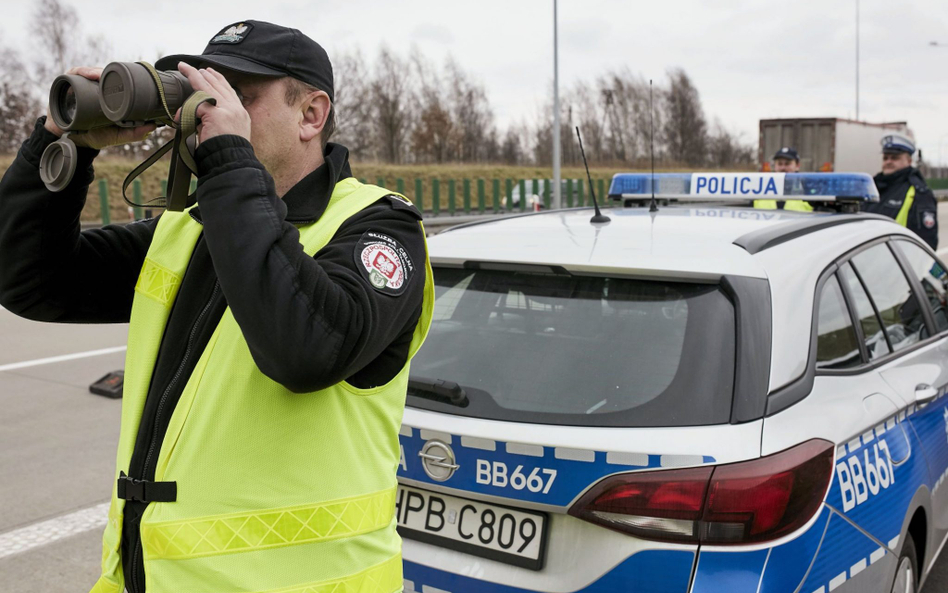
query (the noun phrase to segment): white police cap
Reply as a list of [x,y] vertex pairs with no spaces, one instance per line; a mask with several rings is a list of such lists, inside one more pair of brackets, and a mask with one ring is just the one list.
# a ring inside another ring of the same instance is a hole
[[902,152],[910,154],[914,154],[916,148],[912,140],[904,136],[896,134],[884,136],[881,141],[883,153],[898,153]]

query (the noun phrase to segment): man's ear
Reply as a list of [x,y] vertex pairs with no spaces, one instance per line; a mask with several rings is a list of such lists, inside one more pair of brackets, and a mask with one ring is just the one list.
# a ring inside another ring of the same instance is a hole
[[321,90],[317,90],[307,94],[303,97],[301,105],[300,136],[300,140],[304,142],[308,142],[314,139],[319,138],[326,124],[331,107],[331,103],[327,93]]

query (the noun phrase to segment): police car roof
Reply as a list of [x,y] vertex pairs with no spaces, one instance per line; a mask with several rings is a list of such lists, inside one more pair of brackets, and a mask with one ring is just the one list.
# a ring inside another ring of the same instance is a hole
[[768,236],[768,230],[777,230],[780,225],[799,226],[802,220],[829,220],[837,215],[820,213],[804,214],[774,210],[756,210],[744,207],[698,207],[674,206],[661,208],[653,218],[646,208],[616,208],[605,210],[612,221],[605,225],[590,224],[592,209],[573,209],[507,217],[457,227],[429,239],[432,261],[436,264],[458,264],[466,261],[497,262],[559,266],[573,272],[715,279],[727,274],[755,277],[768,277],[749,249],[734,243],[744,236]]

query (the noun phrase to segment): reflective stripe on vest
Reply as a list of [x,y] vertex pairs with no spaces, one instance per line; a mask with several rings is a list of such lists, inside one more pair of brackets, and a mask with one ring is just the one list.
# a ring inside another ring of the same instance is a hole
[[913,204],[916,191],[914,186],[910,185],[910,186],[899,212],[895,220],[900,226],[907,227],[909,213]]
[[[800,200],[789,200],[785,202],[783,209],[788,211],[811,212],[813,211],[812,206],[805,202]],[[755,200],[753,206],[757,209],[777,209],[777,201],[773,200]]]
[[[358,591],[362,593],[391,593],[401,588],[401,542],[395,530],[396,471],[400,457],[398,434],[404,408],[410,360],[425,339],[433,312],[434,287],[427,255],[424,262],[412,262],[425,277],[424,301],[405,365],[389,383],[372,389],[359,389],[344,381],[310,394],[294,393],[259,372],[231,310],[226,309],[185,385],[157,454],[154,480],[177,482],[177,501],[149,503],[140,521],[147,593],[174,593],[199,590],[205,593]],[[121,431],[116,472],[127,471],[158,349],[171,308],[202,227],[186,213],[166,212],[161,216],[137,284],[130,325]],[[300,227],[300,243],[310,257],[327,244],[347,219],[392,192],[351,179],[338,182],[325,212],[317,223]],[[124,507],[114,490],[110,518],[103,537],[102,575],[92,591],[96,593],[118,593],[125,587],[119,550]]]
[[187,558],[246,551],[350,537],[384,528],[391,522],[396,490],[392,488],[378,493],[306,506],[282,509],[271,509],[261,513],[238,513],[194,520],[143,524],[142,529],[142,541],[147,546],[146,555],[150,558]]

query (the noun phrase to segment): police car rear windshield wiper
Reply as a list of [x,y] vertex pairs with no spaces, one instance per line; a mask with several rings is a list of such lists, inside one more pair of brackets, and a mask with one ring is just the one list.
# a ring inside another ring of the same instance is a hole
[[455,382],[438,379],[431,379],[423,377],[410,377],[408,383],[408,389],[413,395],[459,407],[467,407],[470,402],[463,387]]

